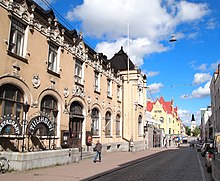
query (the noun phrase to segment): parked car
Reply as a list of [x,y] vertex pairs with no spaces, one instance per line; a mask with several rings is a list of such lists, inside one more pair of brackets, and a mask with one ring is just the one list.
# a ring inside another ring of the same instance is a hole
[[205,155],[210,144],[211,143],[204,143],[201,149],[201,156],[204,157],[205,157]]
[[212,180],[216,181],[220,181],[220,151],[219,153],[220,149],[220,135],[218,135],[217,137],[216,135],[214,146],[214,152],[212,162],[212,170],[211,177],[212,175]]
[[198,143],[196,145],[196,149],[199,153],[200,152],[203,145],[204,144]]
[[214,149],[212,144],[210,144],[207,148],[207,152],[205,154],[205,165],[207,168],[207,172],[211,173],[212,171],[212,161],[213,157]]

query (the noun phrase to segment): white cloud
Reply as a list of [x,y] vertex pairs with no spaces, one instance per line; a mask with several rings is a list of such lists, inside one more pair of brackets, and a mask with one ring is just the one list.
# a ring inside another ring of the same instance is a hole
[[207,70],[207,64],[203,63],[205,64],[201,64],[199,67],[195,68],[198,70],[205,71]]
[[155,76],[159,74],[159,71],[149,71],[151,72],[147,72],[147,78],[150,77],[151,77]]
[[151,93],[152,94],[156,93],[160,91],[160,87],[161,88],[165,86],[161,83],[155,83],[148,85],[148,86]]
[[220,60],[216,61],[216,62],[211,64],[210,67],[210,69],[215,71],[218,67],[218,65],[220,62]]
[[[82,23],[81,31],[87,36],[92,36],[98,38],[104,42],[97,45],[96,49],[100,52],[102,52],[109,57],[113,56],[115,52],[119,51],[120,47],[124,45],[126,51],[126,45],[127,47],[126,38],[129,32],[130,46],[131,51],[130,56],[133,62],[137,65],[143,65],[143,58],[147,55],[151,53],[167,51],[169,49],[161,44],[161,40],[167,40],[181,22],[190,22],[195,20],[199,20],[208,13],[206,4],[190,3],[187,2],[170,0],[165,3],[161,2],[161,0],[143,0],[138,2],[134,0],[84,0],[82,4],[69,11],[66,16],[69,21],[81,21]],[[128,22],[129,24],[129,31],[128,30]],[[181,35],[182,38],[185,35]]]
[[178,115],[182,121],[184,125],[189,126],[190,128],[191,124],[192,114],[194,114],[195,117],[194,117],[196,121],[197,126],[199,126],[201,118],[200,113],[200,111],[196,111],[196,113],[192,113],[190,110],[179,109],[178,111]]
[[191,122],[191,112],[192,111],[188,110],[179,109],[178,111],[178,115],[182,121],[184,125],[185,125],[189,126]]
[[194,75],[194,79],[193,83],[196,84],[200,84],[211,80],[212,76],[208,73],[197,73]]
[[208,13],[208,8],[207,4],[201,3],[197,3],[197,4],[185,1],[181,1],[177,6],[178,10],[177,15],[176,17],[178,22],[188,22],[200,19],[202,17]]
[[201,98],[206,97],[210,95],[210,82],[212,81],[210,81],[206,83],[204,87],[201,86],[193,91],[191,95],[191,98]]
[[163,45],[162,44],[154,43],[150,42],[148,39],[144,38],[140,38],[133,40],[129,40],[129,50],[128,47],[128,39],[126,38],[120,38],[116,40],[118,41],[112,42],[104,42],[97,44],[96,49],[99,52],[103,52],[107,57],[111,57],[120,50],[120,47],[123,46],[124,51],[128,54],[133,63],[139,66],[143,64],[143,59],[146,54],[149,54],[155,52],[161,52],[166,51],[167,48],[163,47]]

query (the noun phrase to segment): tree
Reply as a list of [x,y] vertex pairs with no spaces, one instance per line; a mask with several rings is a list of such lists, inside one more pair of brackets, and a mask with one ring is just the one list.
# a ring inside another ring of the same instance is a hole
[[191,128],[190,130],[189,126],[185,126],[186,133],[189,137],[191,134]]
[[196,137],[200,134],[200,130],[199,127],[196,126],[193,132],[192,131],[193,136],[197,136]]

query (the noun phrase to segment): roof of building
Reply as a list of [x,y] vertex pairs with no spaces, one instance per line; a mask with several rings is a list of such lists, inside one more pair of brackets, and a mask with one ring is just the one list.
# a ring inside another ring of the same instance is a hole
[[174,109],[173,104],[173,99],[170,101],[165,101],[163,97],[162,96],[158,99],[157,97],[157,100],[155,102],[151,102],[150,99],[147,103],[147,111],[150,111],[151,112],[153,108],[157,101],[161,104],[164,111],[170,114],[175,114],[176,117],[177,115],[178,108],[176,106]]
[[129,67],[129,70],[134,70],[135,68],[135,66],[131,60],[129,58],[129,65],[128,64],[128,55],[124,52],[123,47],[122,45],[121,48],[119,52],[114,54],[114,56],[109,60],[111,63],[112,69],[113,67],[116,72],[119,70],[119,71],[128,70],[128,65]]

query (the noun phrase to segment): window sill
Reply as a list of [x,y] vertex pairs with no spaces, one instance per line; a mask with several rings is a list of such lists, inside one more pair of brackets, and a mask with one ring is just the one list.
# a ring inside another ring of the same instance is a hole
[[84,85],[75,81],[75,84],[80,86],[83,87],[84,87]]
[[105,135],[105,138],[112,138],[112,136],[110,135]]
[[100,95],[101,93],[101,92],[94,90],[94,94],[95,93]]
[[47,69],[47,72],[55,76],[60,78],[60,74],[52,71],[52,70]]
[[8,50],[8,55],[12,57],[20,60],[25,63],[28,63],[28,60],[25,58],[13,53],[12,52]]
[[108,96],[107,97],[108,99],[112,99],[112,97]]

